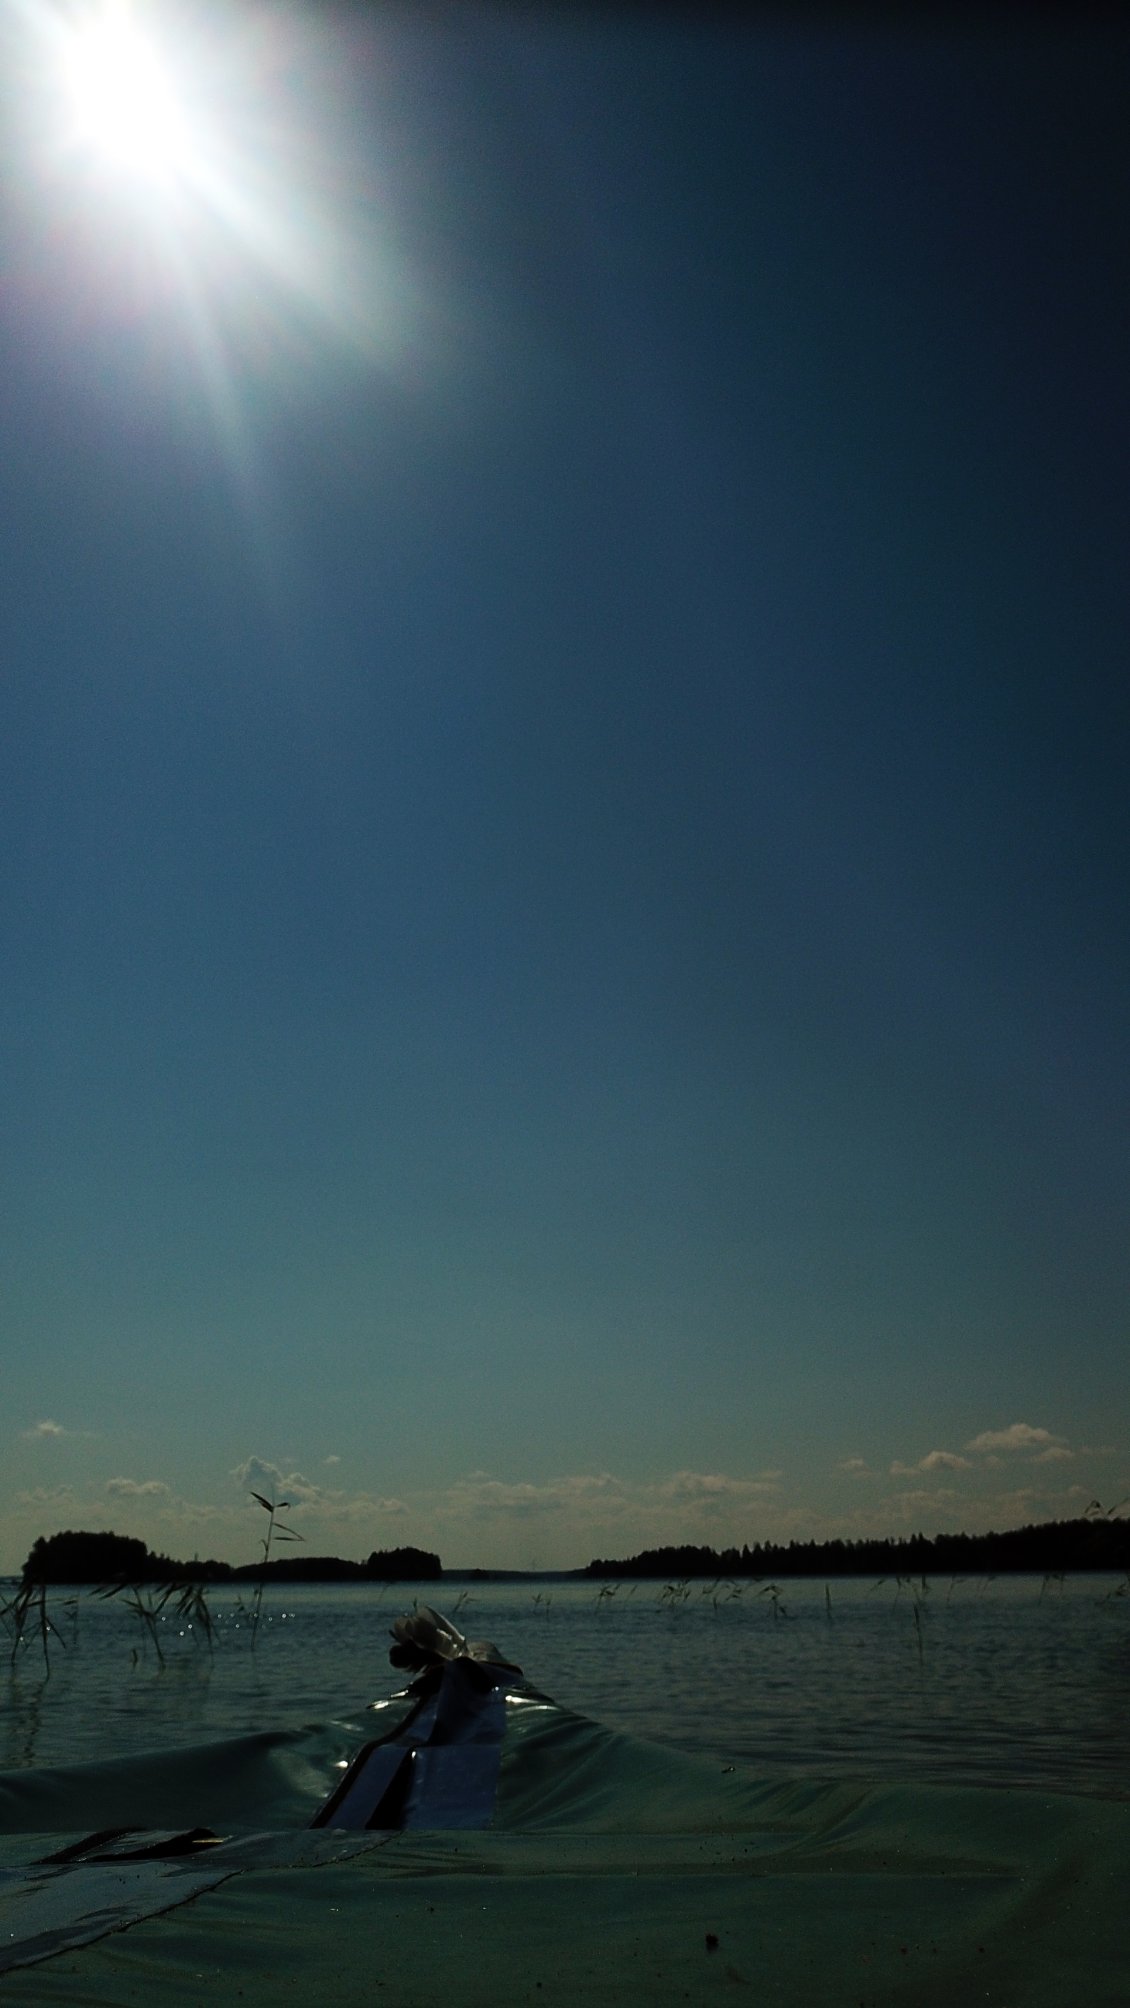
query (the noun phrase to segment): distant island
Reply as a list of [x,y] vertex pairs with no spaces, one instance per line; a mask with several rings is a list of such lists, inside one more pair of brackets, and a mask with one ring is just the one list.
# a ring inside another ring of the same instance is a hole
[[373,1551],[363,1563],[332,1556],[286,1556],[237,1566],[213,1559],[184,1562],[151,1551],[142,1540],[109,1532],[67,1531],[36,1539],[21,1572],[26,1583],[57,1585],[278,1582],[313,1583],[438,1581],[444,1578],[494,1580],[561,1575],[580,1579],[657,1578],[900,1577],[985,1575],[1015,1573],[1058,1574],[1087,1571],[1130,1574],[1130,1519],[1095,1511],[1078,1519],[1034,1524],[1004,1532],[891,1538],[754,1544],[720,1549],[689,1544],[662,1546],[619,1559],[594,1559],[584,1568],[570,1571],[444,1570],[437,1554],[411,1546]]
[[75,1585],[118,1583],[215,1583],[270,1580],[290,1582],[395,1581],[439,1580],[443,1572],[438,1555],[409,1546],[373,1552],[363,1564],[334,1557],[288,1557],[237,1566],[215,1560],[183,1562],[152,1552],[142,1540],[109,1532],[66,1531],[36,1539],[21,1572],[26,1582]]
[[584,1573],[593,1578],[628,1577],[699,1577],[902,1576],[1031,1573],[1056,1574],[1079,1571],[1130,1572],[1130,1520],[1103,1514],[1030,1525],[1015,1530],[977,1535],[953,1534],[928,1538],[918,1533],[904,1538],[768,1543],[719,1550],[698,1546],[664,1546],[618,1560],[594,1559]]

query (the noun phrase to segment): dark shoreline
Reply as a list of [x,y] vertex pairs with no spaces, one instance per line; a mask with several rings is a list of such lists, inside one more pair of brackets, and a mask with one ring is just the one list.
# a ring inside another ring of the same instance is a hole
[[919,1534],[897,1539],[750,1545],[720,1550],[690,1545],[662,1547],[617,1560],[597,1559],[573,1570],[443,1568],[438,1555],[412,1547],[373,1552],[364,1563],[331,1556],[290,1556],[236,1566],[215,1560],[183,1562],[150,1552],[142,1541],[109,1533],[62,1532],[36,1541],[23,1569],[23,1583],[75,1586],[116,1583],[198,1583],[217,1586],[267,1582],[362,1583],[385,1586],[396,1582],[457,1584],[594,1580],[622,1580],[903,1578],[1106,1573],[1130,1575],[1130,1521],[1114,1509],[1067,1521],[1040,1523],[1000,1533],[927,1537]]
[[774,1577],[903,1577],[1019,1574],[1130,1573],[1130,1520],[1099,1510],[1073,1520],[1032,1524],[1016,1529],[979,1535],[963,1534],[817,1542],[764,1543],[721,1550],[686,1545],[662,1547],[619,1560],[593,1560],[584,1573],[591,1578],[628,1577],[685,1579],[707,1577],[763,1580]]

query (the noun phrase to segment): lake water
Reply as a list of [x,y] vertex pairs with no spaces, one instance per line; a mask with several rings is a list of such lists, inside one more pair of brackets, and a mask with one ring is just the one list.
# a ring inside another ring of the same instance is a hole
[[52,1640],[49,1675],[37,1641],[21,1647],[9,1669],[7,1641],[0,1642],[0,1768],[69,1763],[332,1719],[354,1721],[365,1704],[403,1684],[387,1662],[389,1624],[416,1599],[444,1610],[470,1637],[488,1637],[554,1700],[618,1729],[755,1769],[768,1778],[856,1776],[1039,1787],[1130,1798],[1130,1596],[1124,1579],[1085,1576],[1058,1583],[1028,1577],[901,1585],[848,1580],[782,1582],[776,1595],[764,1585],[625,1583],[615,1586],[566,1579],[392,1586],[274,1586],[266,1592],[256,1640],[232,1590],[210,1592],[216,1649],[167,1614],[158,1630],[165,1663],[159,1664],[142,1622],[118,1601],[53,1590],[48,1604],[66,1647]]

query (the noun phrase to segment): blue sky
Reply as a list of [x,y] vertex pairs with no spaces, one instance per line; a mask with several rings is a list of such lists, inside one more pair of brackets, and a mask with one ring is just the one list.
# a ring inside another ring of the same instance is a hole
[[659,1540],[979,1528],[1071,1513],[1130,1493],[1127,1336],[1126,221],[1125,51],[1095,28],[968,31],[628,10],[165,9],[145,16],[191,142],[161,174],[66,119],[56,13],[30,0],[6,18],[0,502],[4,1455],[0,1465],[0,1568],[55,1526],[114,1526],[171,1553],[250,1558],[259,1532],[248,1486],[282,1485],[309,1544],[348,1555],[413,1540],[455,1564],[570,1566]]

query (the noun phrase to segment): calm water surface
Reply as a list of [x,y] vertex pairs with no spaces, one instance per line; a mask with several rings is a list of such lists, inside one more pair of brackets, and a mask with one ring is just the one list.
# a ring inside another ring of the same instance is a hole
[[757,1770],[768,1777],[843,1775],[1034,1786],[1130,1797],[1130,1595],[1119,1579],[1087,1576],[1052,1585],[1039,1578],[932,1580],[925,1587],[850,1581],[781,1583],[777,1597],[760,1585],[624,1583],[614,1587],[570,1581],[278,1587],[267,1592],[254,1650],[247,1616],[229,1590],[209,1596],[217,1630],[214,1653],[172,1619],[161,1624],[162,1666],[138,1621],[118,1602],[53,1591],[50,1606],[67,1647],[53,1642],[48,1676],[37,1643],[0,1660],[0,1768],[67,1763],[335,1718],[354,1719],[365,1703],[402,1685],[387,1661],[389,1624],[414,1599],[439,1606],[470,1636],[488,1637],[554,1700],[619,1729]]

